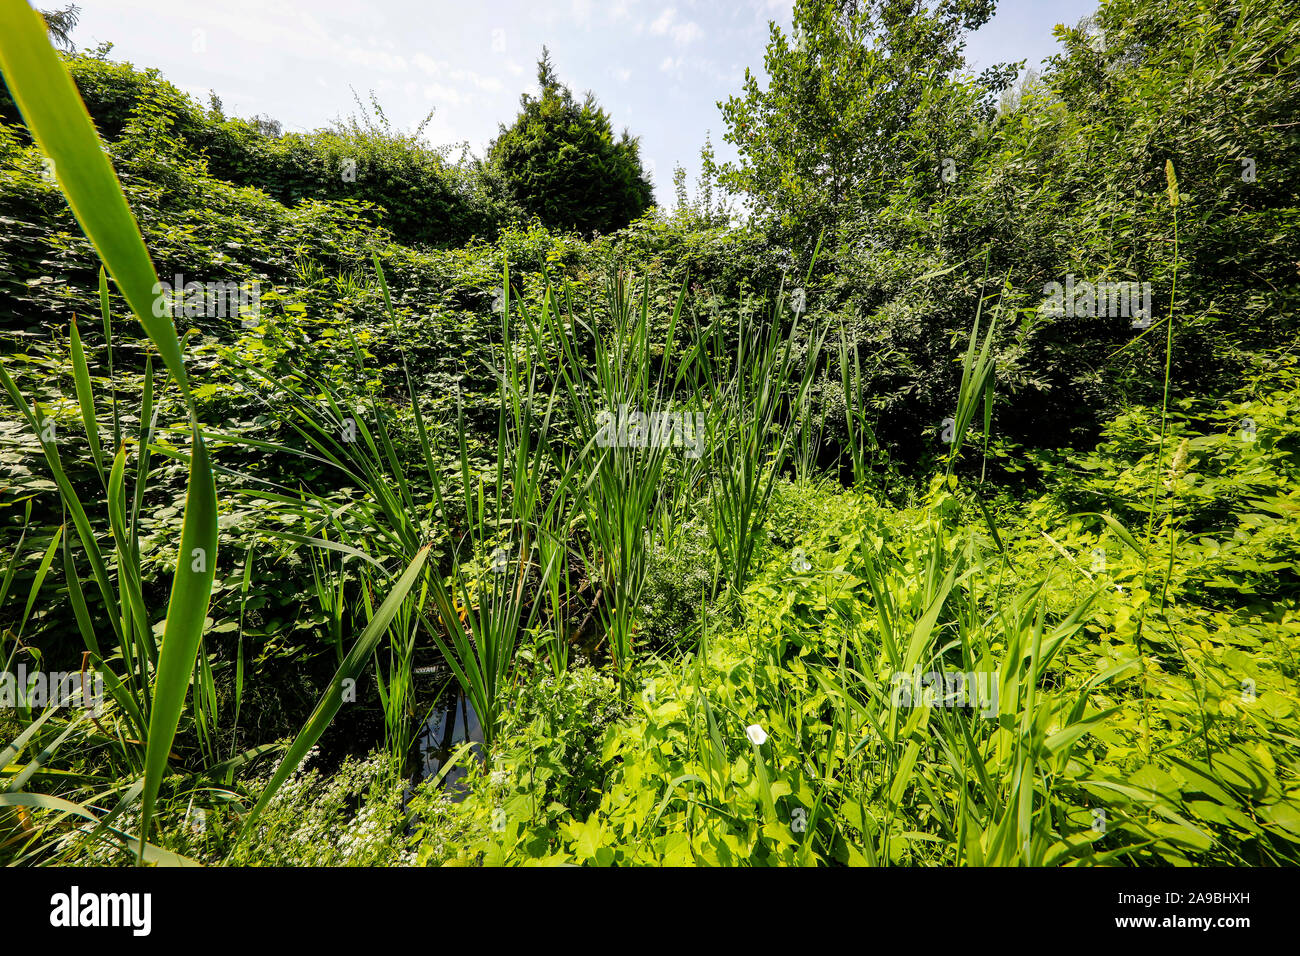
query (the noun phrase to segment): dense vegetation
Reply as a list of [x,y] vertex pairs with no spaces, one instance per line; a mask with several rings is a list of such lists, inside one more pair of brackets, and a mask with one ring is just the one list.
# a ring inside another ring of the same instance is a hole
[[[55,54],[25,3],[2,0],[0,59],[10,96],[0,103],[0,299],[0,658],[8,671],[100,674],[102,709],[18,700],[0,707],[0,858],[21,863],[393,864],[1268,864],[1300,862],[1300,363],[1297,359],[1300,4],[1234,0],[1104,0],[1092,21],[1059,30],[1060,52],[1040,77],[1000,65],[975,78],[960,71],[963,33],[988,20],[992,0],[796,2],[793,37],[772,26],[765,68],[722,108],[739,163],[716,165],[706,146],[702,183],[671,212],[651,207],[634,140],[540,66],[541,87],[482,162],[392,131],[378,105],[337,128],[300,136],[199,105],[158,76],[95,52]],[[481,725],[481,744],[423,747],[426,725],[455,698]],[[1150,303],[1132,314],[1096,307],[1103,283],[1150,283]],[[194,307],[189,280],[258,289],[231,308]],[[1049,284],[1090,283],[1087,304],[1050,307]]]
[[613,232],[641,216],[652,205],[652,186],[642,168],[637,141],[626,131],[615,142],[608,115],[597,105],[591,93],[579,104],[568,87],[560,83],[545,48],[538,69],[539,96],[522,95],[520,115],[509,129],[504,128],[489,149],[489,159],[520,207],[534,212],[546,227],[585,233]]

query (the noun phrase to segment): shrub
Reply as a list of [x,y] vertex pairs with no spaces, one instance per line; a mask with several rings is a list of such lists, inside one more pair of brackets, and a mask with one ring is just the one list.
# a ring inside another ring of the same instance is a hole
[[625,131],[616,142],[607,113],[599,107],[591,93],[579,104],[568,87],[558,83],[545,48],[537,69],[541,96],[522,95],[520,115],[508,129],[504,125],[489,151],[489,163],[500,174],[515,201],[527,212],[552,229],[607,233],[618,230],[644,213],[653,204],[652,186],[641,167],[638,142]]

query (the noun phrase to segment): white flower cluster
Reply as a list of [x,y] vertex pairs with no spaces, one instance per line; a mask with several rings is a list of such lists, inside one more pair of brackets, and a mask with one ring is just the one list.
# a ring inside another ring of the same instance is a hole
[[[250,857],[237,862],[282,865],[334,866],[346,865],[401,865],[410,861],[401,837],[407,823],[402,806],[403,781],[392,775],[386,754],[377,754],[365,760],[348,759],[333,776],[324,779],[317,769],[309,769],[314,751],[304,761],[301,768],[286,781],[266,809],[259,823],[257,840],[240,855]],[[359,810],[351,810],[360,801]]]

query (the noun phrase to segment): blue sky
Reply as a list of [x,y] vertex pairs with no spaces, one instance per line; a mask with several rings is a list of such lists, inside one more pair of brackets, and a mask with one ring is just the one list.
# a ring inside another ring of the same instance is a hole
[[[620,131],[625,126],[641,138],[642,156],[653,173],[659,200],[671,204],[672,167],[680,161],[694,185],[700,148],[709,130],[720,159],[735,155],[722,140],[723,125],[716,103],[739,90],[746,65],[761,73],[770,19],[789,30],[791,0],[525,0],[462,2],[394,0],[77,0],[84,12],[72,38],[82,47],[112,41],[112,57],[159,69],[166,78],[205,102],[210,88],[220,96],[229,115],[270,115],[290,130],[312,130],[355,110],[350,86],[364,97],[373,89],[393,124],[409,128],[434,109],[426,135],[435,144],[465,141],[480,156],[500,124],[515,118],[521,93],[536,90],[535,63],[545,42],[561,79],[578,92],[593,91]],[[1072,23],[1094,11],[1096,0],[1001,0],[996,18],[968,40],[967,57],[975,70],[999,61],[1028,59],[1030,67],[1055,51],[1053,24]]]

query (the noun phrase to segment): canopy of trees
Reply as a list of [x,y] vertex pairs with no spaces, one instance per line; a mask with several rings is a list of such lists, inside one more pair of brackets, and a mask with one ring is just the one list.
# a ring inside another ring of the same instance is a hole
[[521,113],[509,128],[504,127],[490,149],[489,163],[500,172],[517,204],[551,228],[606,233],[619,229],[644,213],[653,203],[652,186],[640,163],[638,141],[625,131],[616,141],[608,115],[589,92],[580,103],[557,78],[546,50],[538,64],[539,97],[523,94]]

